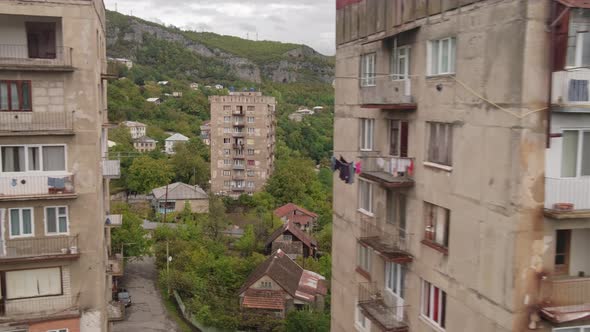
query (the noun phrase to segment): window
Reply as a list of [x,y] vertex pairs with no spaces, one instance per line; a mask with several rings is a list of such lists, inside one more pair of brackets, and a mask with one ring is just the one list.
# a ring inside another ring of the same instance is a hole
[[386,196],[387,201],[386,204],[386,222],[390,224],[395,225],[399,228],[400,234],[401,237],[405,237],[406,221],[406,196],[398,191],[388,190]]
[[250,155],[254,155],[255,151],[254,149],[247,149],[247,154]]
[[224,134],[225,133],[231,133],[232,132],[231,129],[232,128],[226,127],[223,129]]
[[360,129],[360,151],[373,151],[374,131],[374,119],[369,119],[361,118],[360,121],[361,128]]
[[452,124],[445,123],[427,122],[428,129],[427,133],[428,139],[427,138],[428,146],[428,161],[434,163],[448,166],[452,166],[452,153],[453,135]]
[[255,117],[247,117],[247,122],[250,123],[254,123],[255,121]]
[[373,192],[372,183],[363,180],[359,180],[359,209],[367,213],[372,214],[373,210],[372,211],[372,206]]
[[61,270],[58,266],[54,268],[47,268],[13,271],[6,271],[6,299],[15,299],[36,297],[56,295],[62,295],[62,279]]
[[249,177],[253,177],[255,176],[255,172],[252,170],[248,170],[247,172],[247,176]]
[[223,108],[224,111],[230,111],[232,110],[232,106],[230,105],[224,105]]
[[230,188],[231,182],[231,181],[224,181],[224,187],[228,188],[229,186]]
[[224,116],[224,122],[227,123],[231,122],[231,116]]
[[45,207],[45,230],[47,235],[51,235],[68,234],[68,228],[69,224],[68,217],[68,210],[66,206],[62,206],[58,207]]
[[455,74],[455,64],[456,40],[453,36],[449,38],[446,38],[437,40],[429,41],[427,46],[428,58],[428,71],[429,75]]
[[272,287],[272,282],[268,281],[261,281],[260,286],[261,284],[261,288],[266,289],[271,289]]
[[254,145],[254,139],[247,139],[246,142],[248,145]]
[[568,327],[560,328],[555,328],[551,331],[556,332],[590,332],[590,325],[585,326]]
[[224,165],[231,165],[232,163],[231,164],[231,160],[228,159],[224,159]]
[[234,161],[234,165],[239,166],[243,166],[244,164],[244,160],[237,159],[235,160]]
[[424,239],[444,247],[448,247],[449,235],[450,214],[450,210],[430,203],[425,202],[424,208],[425,210],[425,230]]
[[0,81],[0,111],[32,111],[31,92],[31,81]]
[[284,234],[282,237],[283,240],[286,241],[292,241],[292,235],[288,234]]
[[385,269],[385,288],[394,294],[401,299],[405,298],[404,297],[404,286],[406,271],[403,265],[390,262],[386,262]]
[[231,144],[231,138],[224,138],[223,141],[224,144]]
[[227,170],[224,170],[223,172],[223,176],[231,176],[231,171]]
[[251,112],[255,111],[255,106],[247,106],[247,111]]
[[29,58],[56,59],[56,22],[26,22],[27,44]]
[[[366,332],[371,331],[371,323],[369,319],[363,314],[361,308],[357,305],[355,308],[355,326],[358,332]],[[357,302],[359,301],[354,301]]]
[[252,135],[255,134],[255,128],[248,128],[248,134]]
[[225,149],[223,151],[225,156],[226,155],[230,155],[231,154],[231,150],[229,149]]
[[392,51],[391,64],[391,76],[392,80],[403,80],[409,78],[410,70],[409,64],[410,58],[410,46],[403,46],[399,47],[395,45]]
[[10,226],[10,238],[26,237],[30,237],[34,236],[34,225],[33,208],[14,208],[9,210]]
[[590,34],[588,33],[590,28],[590,11],[586,9],[576,9],[572,8],[570,13],[570,22],[568,31],[567,60],[566,62],[568,67],[575,67],[590,66]]
[[360,70],[361,74],[361,87],[376,86],[376,53],[372,53],[370,54],[366,54],[361,56],[361,66]]
[[65,329],[49,330],[46,332],[68,332],[68,330],[66,327]]
[[445,328],[446,305],[446,293],[437,287],[424,280],[422,282],[421,316],[438,327]]
[[0,148],[2,163],[2,172],[16,172],[39,171],[65,171],[65,146],[3,146]]
[[254,188],[254,182],[252,181],[248,181],[247,183],[247,187],[250,188]]
[[247,165],[250,166],[255,166],[255,160],[248,160]]
[[569,177],[590,176],[590,130],[564,130],[562,135],[563,139],[562,153],[561,176],[564,177]]
[[408,121],[392,120],[390,122],[390,147],[389,151],[390,155],[398,157],[408,157]]
[[371,263],[371,249],[360,244],[357,244],[357,266],[363,270],[368,273],[370,273]]

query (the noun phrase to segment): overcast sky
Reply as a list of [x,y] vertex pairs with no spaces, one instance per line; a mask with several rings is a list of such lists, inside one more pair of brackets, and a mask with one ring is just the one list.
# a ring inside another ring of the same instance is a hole
[[328,55],[333,55],[335,51],[335,0],[179,0],[104,0],[107,8],[124,14],[137,16],[147,20],[197,31],[207,31],[221,34],[238,36],[255,40],[258,32],[258,40],[272,40],[309,45],[321,53]]

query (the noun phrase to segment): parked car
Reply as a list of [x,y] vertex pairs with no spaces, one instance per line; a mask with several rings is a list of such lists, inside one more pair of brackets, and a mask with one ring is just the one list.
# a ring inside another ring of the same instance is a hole
[[125,307],[129,307],[132,303],[130,294],[126,291],[120,291],[117,295],[117,299],[120,303],[124,304]]

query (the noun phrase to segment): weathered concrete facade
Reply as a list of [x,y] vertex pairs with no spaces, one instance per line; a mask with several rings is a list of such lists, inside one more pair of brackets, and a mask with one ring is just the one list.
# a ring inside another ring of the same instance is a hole
[[[588,326],[584,321],[559,325],[536,317],[548,298],[540,291],[543,278],[552,278],[555,255],[555,229],[571,227],[543,217],[546,194],[545,181],[550,88],[551,12],[553,1],[500,0],[466,1],[342,0],[337,3],[335,155],[362,164],[362,172],[351,186],[334,177],[333,269],[332,276],[332,331],[526,331],[533,320],[537,330],[550,331],[561,326]],[[567,222],[578,232],[571,237],[581,250],[586,247],[588,220],[579,218]],[[588,254],[576,253],[569,274],[587,269]],[[562,143],[551,139],[552,148]]]
[[213,193],[237,197],[242,194],[260,191],[272,173],[274,165],[274,158],[276,121],[275,114],[276,101],[274,97],[263,96],[261,92],[231,92],[229,96],[213,96],[209,98],[211,106],[210,136],[211,154],[211,189]]
[[0,279],[2,290],[0,308],[0,329],[28,328],[32,331],[67,329],[71,331],[108,331],[106,305],[111,296],[111,276],[106,274],[107,257],[109,253],[110,231],[105,225],[105,213],[108,209],[108,177],[103,176],[103,169],[118,170],[118,164],[105,163],[107,135],[102,123],[107,123],[106,104],[106,82],[100,74],[106,73],[105,20],[104,6],[101,0],[42,1],[0,1],[0,91],[9,86],[9,107],[6,101],[6,89],[1,92],[0,103],[2,122],[0,126],[0,146],[2,157],[0,177]]

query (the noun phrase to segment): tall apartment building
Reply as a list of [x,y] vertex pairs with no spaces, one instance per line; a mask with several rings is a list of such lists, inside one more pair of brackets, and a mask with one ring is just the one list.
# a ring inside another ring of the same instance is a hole
[[245,193],[251,193],[261,190],[272,173],[274,164],[275,134],[276,123],[275,114],[276,101],[274,97],[263,96],[261,92],[232,92],[227,96],[212,96],[208,98],[211,104],[210,137],[211,153],[211,192],[224,195],[235,197]]
[[120,273],[120,262],[109,259],[110,228],[121,224],[120,216],[108,215],[108,180],[119,175],[119,162],[105,160],[107,150],[106,119],[106,96],[105,9],[101,0],[67,0],[27,1],[0,1],[0,331],[108,331],[107,301],[111,299],[112,278]]
[[590,11],[588,1],[566,0],[428,0],[337,0],[335,155],[361,164],[361,172],[350,185],[335,177],[332,274],[332,331],[474,331],[489,332],[521,331],[590,332],[590,111],[589,84],[590,49],[587,45]]

